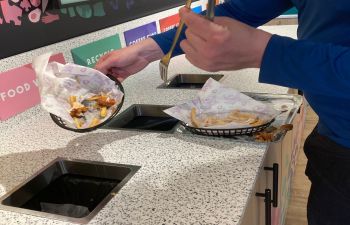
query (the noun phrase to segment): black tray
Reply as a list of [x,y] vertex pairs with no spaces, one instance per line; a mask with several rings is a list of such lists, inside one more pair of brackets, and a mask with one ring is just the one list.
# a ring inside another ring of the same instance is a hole
[[173,106],[165,105],[158,105],[138,104],[134,104],[119,114],[108,124],[104,128],[108,129],[119,130],[128,130],[156,132],[167,133],[174,133],[179,121],[163,112],[162,111]]
[[262,131],[271,125],[274,121],[274,119],[263,125],[242,128],[228,129],[220,129],[200,128],[196,128],[189,125],[181,121],[180,123],[189,131],[194,134],[207,136],[222,137],[233,137],[243,135],[249,135]]
[[[86,128],[82,129],[74,128],[67,126],[66,122],[61,118],[55,115],[50,113],[50,115],[53,121],[59,126],[64,129],[80,133],[90,132],[95,130],[105,125],[111,121],[118,113],[123,105],[124,99],[125,96],[123,94],[123,97],[121,101],[112,115],[107,119],[101,123],[96,126],[90,128]],[[119,90],[124,93],[124,89],[122,85],[117,79],[110,75],[107,75],[109,78],[115,82],[116,86],[118,86]]]

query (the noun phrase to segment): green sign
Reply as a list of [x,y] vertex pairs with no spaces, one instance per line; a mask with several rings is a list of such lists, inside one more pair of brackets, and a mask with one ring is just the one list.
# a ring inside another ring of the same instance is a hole
[[298,10],[294,7],[290,9],[284,13],[282,14],[285,15],[297,15],[298,14]]
[[78,3],[85,2],[89,0],[60,0],[61,5],[73,4]]
[[91,43],[72,49],[71,52],[73,57],[74,63],[84,66],[91,67],[91,68],[95,66],[95,65],[102,56],[114,50],[119,49],[121,48],[121,44],[120,39],[118,34],[111,36]]

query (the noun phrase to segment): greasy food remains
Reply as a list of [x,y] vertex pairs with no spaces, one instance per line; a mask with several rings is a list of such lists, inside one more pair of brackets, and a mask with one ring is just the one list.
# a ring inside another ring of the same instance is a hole
[[73,102],[71,105],[72,107],[70,111],[70,115],[74,118],[79,118],[83,116],[83,112],[84,113],[88,111],[88,108],[82,104],[78,102]]
[[107,116],[108,110],[113,108],[118,103],[117,100],[112,98],[106,94],[102,93],[100,95],[96,95],[89,98],[82,102],[82,103],[77,100],[77,96],[70,96],[68,100],[69,104],[70,104],[71,108],[69,113],[73,119],[76,128],[81,129],[86,122],[85,113],[89,112],[97,114],[91,121],[88,127],[90,128],[99,125],[102,119],[103,119]]
[[201,127],[222,126],[226,125],[227,124],[235,122],[235,123],[246,124],[253,126],[258,126],[264,124],[265,121],[259,118],[258,116],[251,113],[241,112],[239,110],[235,110],[230,113],[225,117],[221,118],[219,118],[215,116],[208,116],[202,119],[198,118],[197,117],[196,109],[192,107],[191,113],[191,117],[190,115],[192,125],[197,128]]
[[256,134],[255,135],[255,140],[261,142],[271,142],[275,141],[278,136],[283,134],[293,129],[293,125],[291,124],[284,124],[278,128],[272,127],[270,129],[268,128],[265,130]]

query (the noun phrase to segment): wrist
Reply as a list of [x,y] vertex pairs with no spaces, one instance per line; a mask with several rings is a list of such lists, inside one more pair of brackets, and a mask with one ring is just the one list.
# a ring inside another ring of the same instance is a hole
[[138,51],[138,56],[139,56],[145,59],[149,62],[154,62],[152,61],[160,60],[163,56],[164,55],[163,52],[156,42],[151,38],[149,38],[145,40],[136,45],[139,45],[134,47],[137,47]]
[[255,68],[260,68],[266,48],[272,36],[270,33],[257,29],[255,33],[255,35],[253,35],[254,45],[254,51],[252,55],[254,56],[253,62],[252,63],[252,67]]

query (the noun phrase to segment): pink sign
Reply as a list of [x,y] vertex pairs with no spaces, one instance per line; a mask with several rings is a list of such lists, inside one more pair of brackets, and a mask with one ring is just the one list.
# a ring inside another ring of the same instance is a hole
[[[36,77],[35,73],[30,64],[23,66],[0,74],[0,120],[5,120],[34,106],[40,103],[40,98],[39,91],[37,86]],[[66,63],[63,54],[60,53],[51,57],[49,61],[54,61],[62,63]]]

